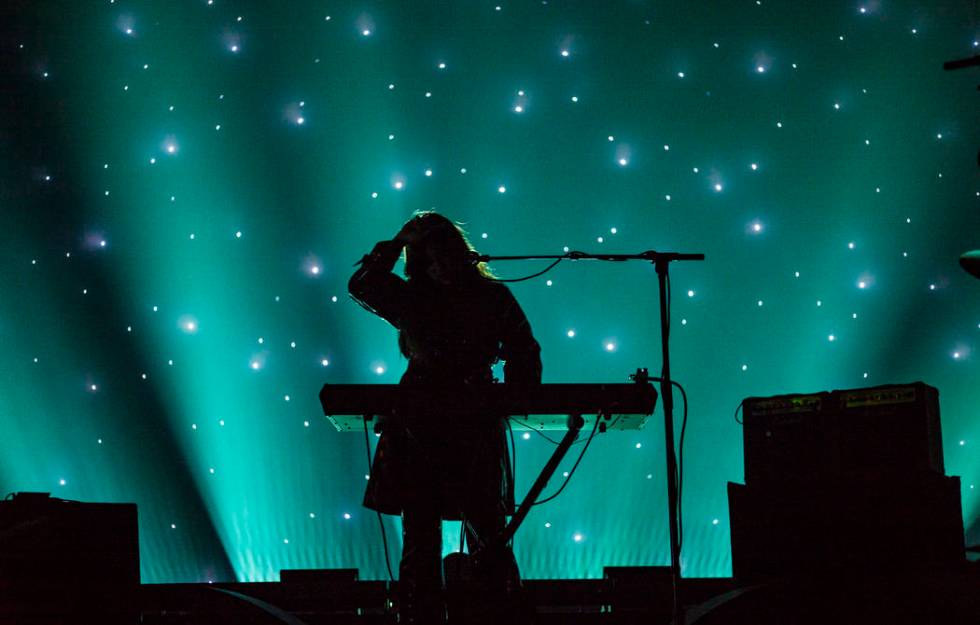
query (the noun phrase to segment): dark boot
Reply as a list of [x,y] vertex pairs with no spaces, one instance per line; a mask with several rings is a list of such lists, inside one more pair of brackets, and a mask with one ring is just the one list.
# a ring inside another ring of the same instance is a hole
[[446,618],[446,612],[441,589],[437,588],[426,588],[413,584],[402,584],[399,589],[398,622],[405,625],[444,625]]

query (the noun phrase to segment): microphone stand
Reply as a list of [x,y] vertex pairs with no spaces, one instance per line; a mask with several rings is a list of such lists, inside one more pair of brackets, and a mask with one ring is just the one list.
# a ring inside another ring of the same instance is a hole
[[637,254],[590,254],[573,250],[561,255],[494,256],[473,254],[470,259],[475,263],[492,261],[527,260],[555,260],[559,259],[617,261],[641,260],[653,263],[658,277],[662,357],[661,392],[663,402],[666,448],[667,481],[671,572],[673,591],[672,624],[677,625],[682,624],[678,593],[680,578],[680,548],[678,506],[678,472],[674,433],[673,400],[669,359],[669,320],[667,283],[669,262],[678,261],[704,261],[704,254],[694,254],[648,251]]

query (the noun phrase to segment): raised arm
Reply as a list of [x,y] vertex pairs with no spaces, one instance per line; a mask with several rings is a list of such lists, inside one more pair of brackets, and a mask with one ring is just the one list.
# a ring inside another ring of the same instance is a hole
[[362,258],[357,269],[348,281],[348,290],[351,297],[367,310],[381,317],[397,328],[401,326],[408,303],[407,290],[407,282],[392,272],[404,246],[404,241],[394,239],[377,243],[371,252]]

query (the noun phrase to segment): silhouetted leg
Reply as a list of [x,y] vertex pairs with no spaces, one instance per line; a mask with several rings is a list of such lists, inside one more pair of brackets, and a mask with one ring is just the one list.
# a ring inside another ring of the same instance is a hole
[[399,599],[400,623],[435,625],[444,623],[445,611],[442,593],[442,564],[441,559],[442,537],[440,516],[435,506],[426,506],[415,509],[406,509],[403,514],[403,552],[400,564]]
[[469,551],[476,554],[473,563],[473,579],[485,588],[486,604],[483,614],[487,616],[486,622],[520,623],[523,614],[520,576],[513,550],[507,545],[499,545],[492,549],[486,544],[504,528],[506,519],[493,501],[493,507],[483,506],[471,511],[464,522],[467,543]]

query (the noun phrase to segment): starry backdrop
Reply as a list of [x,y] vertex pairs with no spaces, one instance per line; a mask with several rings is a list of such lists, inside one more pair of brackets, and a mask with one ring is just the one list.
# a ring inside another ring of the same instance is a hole
[[[360,309],[345,293],[353,263],[377,241],[391,237],[414,210],[434,208],[463,223],[480,252],[502,254],[663,250],[706,253],[707,261],[672,267],[672,370],[691,398],[684,458],[684,575],[723,576],[732,572],[726,482],[743,480],[741,431],[732,414],[743,397],[922,380],[939,388],[947,473],[963,477],[964,521],[975,543],[980,496],[980,284],[957,267],[957,256],[980,245],[976,71],[943,72],[941,62],[978,53],[975,1],[713,2],[432,1],[16,1],[3,3],[0,135],[0,492],[46,491],[65,499],[138,503],[142,581],[277,580],[282,568],[358,567],[366,580],[387,577],[377,518],[360,506],[367,471],[363,438],[333,431],[316,398],[323,383],[396,383],[405,366],[392,328]],[[669,563],[661,412],[642,431],[599,435],[562,496],[534,509],[515,541],[525,578],[598,577],[603,566]],[[655,273],[650,265],[563,262],[545,276],[512,285],[543,348],[545,382],[619,382],[638,367],[660,370]],[[541,436],[516,437],[519,496],[553,448]],[[543,264],[495,263],[499,277],[516,277],[542,269]],[[398,520],[387,517],[393,564],[401,554]],[[445,524],[445,551],[455,549],[459,525]]]

